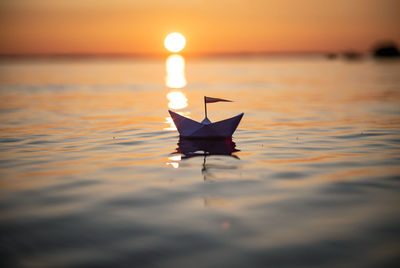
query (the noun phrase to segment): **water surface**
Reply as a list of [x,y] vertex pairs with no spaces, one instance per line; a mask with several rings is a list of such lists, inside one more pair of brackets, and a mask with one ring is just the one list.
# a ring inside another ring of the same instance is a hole
[[[169,61],[143,60],[4,61],[0,65],[0,250],[3,267],[317,267],[395,267],[400,255],[400,194],[400,63],[367,60],[355,62],[333,61],[317,58],[185,59],[177,57]],[[208,104],[209,119],[216,121],[244,112],[244,117],[232,141],[196,142],[180,140],[166,110],[171,109],[197,120],[203,120],[203,95],[231,99],[236,102]]]

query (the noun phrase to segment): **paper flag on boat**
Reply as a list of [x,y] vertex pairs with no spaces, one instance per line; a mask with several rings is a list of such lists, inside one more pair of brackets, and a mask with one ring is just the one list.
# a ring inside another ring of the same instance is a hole
[[224,99],[209,97],[205,96],[205,102],[208,103],[223,102],[232,102],[232,101]]

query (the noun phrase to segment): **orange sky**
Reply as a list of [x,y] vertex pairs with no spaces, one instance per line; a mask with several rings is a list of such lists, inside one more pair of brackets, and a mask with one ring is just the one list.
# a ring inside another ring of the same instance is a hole
[[163,40],[168,33],[178,31],[185,35],[187,43],[184,53],[278,52],[317,51],[340,51],[350,49],[366,51],[378,40],[395,40],[400,46],[400,1],[393,0],[230,0],[80,0],[11,0],[0,2],[0,54],[63,53],[138,53],[155,54],[164,53]]

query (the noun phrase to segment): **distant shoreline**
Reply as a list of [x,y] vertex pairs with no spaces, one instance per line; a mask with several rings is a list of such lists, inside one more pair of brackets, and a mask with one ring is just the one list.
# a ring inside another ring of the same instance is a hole
[[215,53],[162,53],[158,54],[111,53],[104,53],[100,54],[86,53],[59,53],[37,54],[0,54],[0,62],[13,61],[65,61],[96,60],[141,60],[145,61],[160,60],[164,60],[168,57],[175,54],[182,55],[186,60],[207,59],[248,59],[273,58],[277,59],[294,58],[324,58],[330,60],[336,60],[341,59],[349,61],[356,61],[368,59],[387,60],[391,61],[399,58],[376,58],[371,51],[365,52],[349,51],[333,52],[315,51],[293,52],[237,52]]
[[[99,54],[87,53],[42,53],[44,54],[36,53],[38,54],[33,53],[31,54],[0,54],[0,60],[3,59],[114,59],[162,59],[171,55],[172,53],[149,54],[141,53],[103,53]],[[176,53],[183,56],[186,58],[215,58],[244,57],[242,58],[251,57],[272,57],[279,56],[285,57],[290,56],[324,56],[330,52],[318,52],[306,51],[304,52],[236,52],[214,53]]]

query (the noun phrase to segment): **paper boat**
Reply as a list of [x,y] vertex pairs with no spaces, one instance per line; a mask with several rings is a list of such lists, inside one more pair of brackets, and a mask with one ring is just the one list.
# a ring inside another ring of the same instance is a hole
[[244,112],[234,117],[213,123],[206,117],[201,123],[185,117],[178,114],[169,110],[169,112],[181,137],[188,138],[231,138],[236,129],[240,122],[244,114]]

